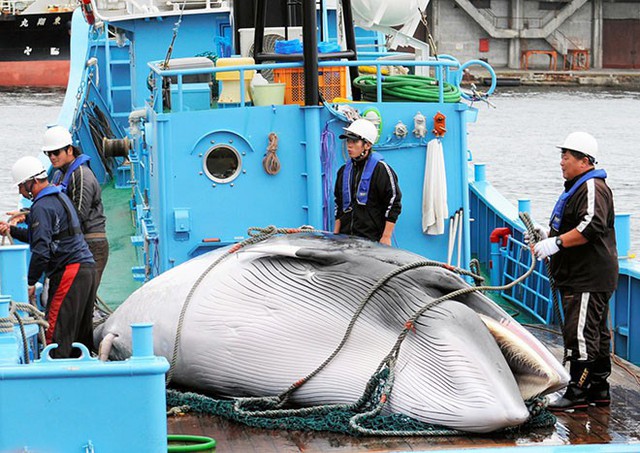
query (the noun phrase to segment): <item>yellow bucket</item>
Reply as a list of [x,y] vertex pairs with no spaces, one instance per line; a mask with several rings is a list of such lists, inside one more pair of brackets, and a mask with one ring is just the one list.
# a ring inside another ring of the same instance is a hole
[[257,106],[280,105],[284,104],[286,83],[272,83],[267,85],[256,85],[252,87],[252,96],[253,104]]

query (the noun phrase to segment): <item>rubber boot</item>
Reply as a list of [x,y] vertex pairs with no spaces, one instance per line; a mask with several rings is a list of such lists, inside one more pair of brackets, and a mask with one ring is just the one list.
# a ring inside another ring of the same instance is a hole
[[607,380],[611,373],[611,360],[610,356],[606,356],[598,358],[594,361],[591,376],[591,381],[587,397],[589,404],[593,406],[604,407],[609,406],[611,401],[609,384]]
[[591,377],[591,369],[593,365],[593,361],[572,361],[570,367],[570,372],[571,380],[563,397],[549,404],[547,407],[550,411],[559,412],[572,412],[576,410],[584,410],[589,407],[588,393]]

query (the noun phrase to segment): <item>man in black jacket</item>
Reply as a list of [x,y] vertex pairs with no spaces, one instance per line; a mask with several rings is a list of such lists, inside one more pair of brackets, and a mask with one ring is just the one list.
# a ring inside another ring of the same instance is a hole
[[78,350],[72,350],[72,342],[82,342],[89,350],[93,349],[93,324],[92,315],[96,289],[95,270],[95,263],[81,232],[79,219],[68,197],[61,192],[60,188],[49,184],[46,169],[36,157],[28,156],[20,159],[13,165],[12,172],[13,180],[21,195],[33,201],[29,214],[26,217],[27,229],[0,222],[0,234],[5,236],[10,233],[15,238],[30,245],[31,256],[27,278],[29,299],[35,296],[35,284],[44,274],[49,280],[49,289],[46,310],[46,316],[49,326],[46,332],[46,343],[57,343],[59,347],[51,353],[51,357],[64,358],[79,356]]
[[104,214],[101,196],[101,188],[93,172],[89,167],[89,156],[81,154],[78,148],[72,145],[72,136],[64,126],[55,126],[48,129],[44,135],[42,151],[49,157],[52,166],[57,169],[52,178],[52,183],[59,186],[63,192],[70,198],[77,211],[81,224],[82,231],[96,262],[96,287],[99,286],[103,272],[108,260],[109,244],[106,235],[106,218]]
[[385,162],[380,154],[372,151],[372,145],[376,141],[378,133],[377,126],[365,119],[358,119],[351,124],[339,138],[346,140],[350,160],[338,170],[335,188],[335,198],[336,208],[334,232],[359,236],[390,246],[392,234],[398,217],[401,211],[401,194],[397,176],[391,167]]
[[583,409],[589,405],[608,406],[610,402],[608,378],[611,372],[610,349],[610,335],[608,325],[608,302],[617,285],[618,265],[614,224],[615,218],[613,196],[605,181],[606,171],[595,168],[598,151],[596,139],[585,132],[575,132],[568,135],[561,147],[561,166],[566,189],[557,202],[551,217],[549,237],[542,240],[535,245],[536,256],[540,259],[551,257],[551,269],[556,286],[560,290],[565,317],[563,337],[570,364],[571,381],[563,397],[551,403],[549,409],[559,411]]

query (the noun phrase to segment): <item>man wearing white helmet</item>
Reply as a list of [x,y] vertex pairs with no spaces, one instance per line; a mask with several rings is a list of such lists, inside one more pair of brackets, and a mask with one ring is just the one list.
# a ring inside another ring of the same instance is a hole
[[81,224],[82,231],[96,262],[96,272],[97,286],[99,286],[104,269],[107,263],[109,251],[109,245],[106,235],[106,218],[104,214],[101,196],[101,187],[89,165],[90,158],[85,154],[81,154],[78,148],[73,146],[72,137],[67,128],[60,126],[55,126],[48,129],[44,135],[42,151],[49,159],[52,165],[57,171],[53,174],[52,183],[59,186],[63,192],[70,198],[77,211]]
[[0,221],[0,234],[5,236],[10,234],[15,238],[30,245],[31,256],[27,278],[29,299],[35,296],[35,284],[44,274],[49,280],[49,288],[46,311],[46,315],[49,326],[45,334],[47,343],[57,343],[59,347],[50,354],[54,357],[63,358],[78,356],[79,350],[71,348],[72,342],[79,342],[93,350],[93,326],[92,317],[96,286],[95,281],[95,263],[81,232],[79,219],[69,198],[61,192],[60,188],[49,184],[46,169],[36,157],[27,156],[20,159],[13,165],[12,174],[14,185],[18,187],[19,193],[33,202],[29,213],[25,218],[28,228],[23,228]]
[[563,144],[558,146],[561,150],[561,168],[565,183],[565,190],[555,205],[551,218],[549,236],[536,244],[534,250],[538,259],[550,258],[551,271],[556,287],[560,290],[565,317],[563,328],[563,339],[570,363],[571,380],[563,397],[551,403],[549,409],[557,411],[584,409],[589,405],[608,406],[610,402],[608,378],[611,372],[610,349],[610,335],[608,325],[608,302],[617,285],[618,267],[614,222],[615,218],[613,196],[605,181],[607,176],[604,170],[595,168],[598,155],[597,141],[589,133],[575,132],[568,135]]
[[336,207],[334,232],[359,236],[390,246],[392,234],[398,217],[401,211],[401,194],[397,176],[391,167],[385,162],[380,154],[372,151],[372,146],[377,141],[378,129],[373,123],[365,119],[358,119],[351,124],[339,138],[345,139],[350,160],[338,170],[335,188],[335,199]]

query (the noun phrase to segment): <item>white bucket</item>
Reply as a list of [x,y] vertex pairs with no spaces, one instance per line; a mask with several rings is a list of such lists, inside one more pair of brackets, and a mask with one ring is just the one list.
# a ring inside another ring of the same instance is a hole
[[252,87],[252,94],[253,104],[257,106],[280,105],[284,104],[285,91],[286,85],[285,83],[272,83],[267,85],[256,85]]

